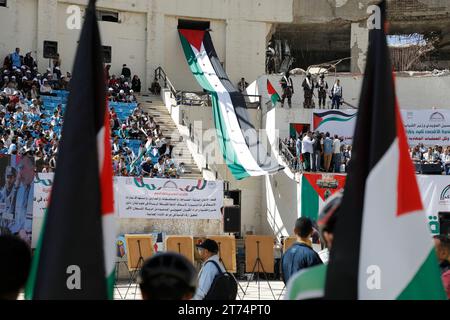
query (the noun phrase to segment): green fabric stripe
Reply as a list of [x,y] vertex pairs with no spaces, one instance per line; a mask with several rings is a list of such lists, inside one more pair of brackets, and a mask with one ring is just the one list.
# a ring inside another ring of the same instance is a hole
[[275,93],[271,95],[271,99],[273,106],[276,106],[276,103],[281,100],[279,95],[276,93]]
[[319,202],[319,196],[306,178],[302,175],[301,196],[301,217],[308,217],[316,222],[318,218]]
[[240,180],[250,176],[250,175],[240,163],[238,159],[230,139],[227,133],[228,133],[219,105],[219,100],[216,92],[204,75],[193,52],[190,44],[185,37],[180,34],[180,38],[185,56],[192,73],[202,88],[208,91],[212,95],[213,114],[214,122],[219,145],[224,159],[228,167],[235,179]]
[[42,226],[37,244],[35,249],[31,267],[27,282],[25,286],[24,295],[26,300],[31,300],[33,299],[35,284],[36,284],[37,274],[39,266],[39,262],[40,254],[42,246],[43,239],[47,218],[47,208],[45,212]]
[[115,267],[113,270],[106,279],[107,285],[107,294],[108,300],[113,300],[114,298],[114,293],[115,275]]
[[397,298],[399,300],[445,300],[448,299],[444,290],[440,274],[440,272],[434,248],[432,248],[427,258],[409,284]]
[[324,263],[320,265],[316,266],[306,269],[293,279],[288,296],[289,300],[295,300],[299,295],[303,295],[309,292],[313,292],[324,291],[327,267]]

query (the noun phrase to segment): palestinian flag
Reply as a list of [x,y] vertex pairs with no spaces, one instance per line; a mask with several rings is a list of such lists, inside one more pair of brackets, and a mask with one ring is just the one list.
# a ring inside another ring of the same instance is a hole
[[96,17],[95,0],[91,0],[87,9],[74,64],[74,70],[59,150],[58,162],[49,204],[36,250],[25,294],[27,299],[112,299],[114,281],[115,251],[115,239],[111,152],[109,129],[104,83],[103,60],[99,31]]
[[313,131],[320,130],[318,129],[324,130],[322,126],[328,122],[348,122],[357,117],[357,112],[352,110],[348,111],[344,111],[330,110],[331,111],[319,112],[314,112],[313,115]]
[[259,140],[258,134],[251,122],[243,95],[234,87],[225,72],[215,51],[209,32],[202,30],[179,29],[180,40],[189,66],[194,76],[202,88],[210,93],[212,100],[213,117],[219,145],[226,163],[234,178],[239,180],[247,177],[271,174],[283,169],[274,158],[269,155],[266,148]]
[[[353,150],[340,215],[335,228],[334,238],[327,275],[325,294],[326,299],[446,299],[441,280],[431,234],[428,228],[412,163],[408,151],[408,145],[396,97],[391,63],[385,34],[382,29],[370,30],[369,47],[365,75],[360,98],[359,114],[355,130]],[[385,12],[385,1],[381,3],[383,16]]]
[[346,177],[345,175],[323,174],[305,173],[301,175],[300,200],[300,216],[308,217],[317,222],[319,213],[327,199],[332,195],[344,188]]
[[277,92],[274,88],[268,78],[267,81],[267,90],[269,95],[272,102],[273,107],[275,107],[277,103],[281,101],[280,97]]

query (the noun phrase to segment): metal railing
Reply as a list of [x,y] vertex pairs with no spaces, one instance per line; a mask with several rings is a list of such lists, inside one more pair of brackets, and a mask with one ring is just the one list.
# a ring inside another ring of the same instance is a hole
[[175,96],[177,95],[177,91],[167,76],[167,75],[163,69],[161,68],[163,67],[157,67],[159,68],[155,69],[155,79],[158,80],[162,80],[164,83],[164,88],[166,88],[170,89],[171,93]]
[[291,151],[290,150],[289,145],[288,147],[280,137],[279,139],[279,151],[284,161],[288,166],[291,170],[293,172],[301,172],[302,170],[302,165],[303,164],[299,163],[299,158],[293,155]]
[[[211,107],[212,105],[211,95],[207,92],[183,91],[177,91],[162,67],[155,68],[155,79],[159,81],[163,81],[164,88],[168,88],[176,99],[177,105],[200,106],[204,106]],[[261,95],[251,95],[243,94],[244,98],[249,109],[259,109],[261,106],[261,102],[262,98]],[[250,102],[251,97],[256,102]]]

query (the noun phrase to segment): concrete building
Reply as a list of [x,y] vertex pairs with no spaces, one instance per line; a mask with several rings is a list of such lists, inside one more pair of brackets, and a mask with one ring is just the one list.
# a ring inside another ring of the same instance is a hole
[[[263,107],[268,98],[265,89],[265,54],[268,41],[272,39],[288,42],[295,61],[292,67],[301,67],[349,57],[340,67],[346,74],[339,74],[345,91],[344,98],[349,102],[357,106],[368,42],[367,7],[377,1],[366,0],[117,0],[98,0],[102,44],[111,48],[111,73],[118,75],[124,62],[141,78],[144,92],[153,80],[155,68],[162,67],[177,90],[192,91],[200,90],[187,65],[180,45],[177,29],[179,19],[209,21],[215,49],[231,80],[236,84],[242,76],[249,82],[257,81]],[[213,159],[205,157],[206,141],[201,140],[205,131],[214,126],[210,109],[178,105],[169,91],[162,91],[163,99],[178,129],[184,136],[189,137],[189,127],[194,129],[194,137],[188,141],[189,148],[204,178],[230,180],[230,189],[242,189],[242,231],[279,235],[291,233],[293,224],[298,214],[298,185],[288,171],[269,177],[260,177],[237,181],[233,179],[227,167],[219,162],[221,155],[216,153]],[[80,30],[69,28],[67,23],[72,21],[76,5],[83,12],[88,0],[7,0],[5,7],[0,6],[0,59],[20,46],[22,54],[31,51],[38,62],[40,71],[44,71],[51,62],[44,58],[43,41],[57,41],[64,71],[71,71]],[[450,0],[391,0],[388,14],[391,20],[390,34],[401,34],[438,32],[440,39],[436,57],[442,67],[450,67]],[[412,77],[407,75],[397,77],[399,102],[402,108],[450,108],[450,77]],[[255,128],[271,131],[271,143],[276,145],[275,132],[281,137],[288,135],[290,123],[309,123],[312,111],[300,108],[303,98],[300,86],[303,76],[294,76],[295,92],[292,110],[279,110],[269,114],[264,110],[249,110]],[[278,84],[279,76],[270,76],[272,83]],[[131,231],[137,230],[131,223],[127,228]],[[206,232],[221,231],[212,228]]]

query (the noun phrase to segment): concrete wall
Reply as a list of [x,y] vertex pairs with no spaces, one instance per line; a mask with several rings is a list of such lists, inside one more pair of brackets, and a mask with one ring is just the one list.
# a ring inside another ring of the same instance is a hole
[[[103,45],[112,47],[112,57],[110,74],[121,75],[122,64],[126,63],[131,69],[132,75],[137,74],[143,81],[146,77],[145,59],[146,55],[146,31],[144,27],[146,24],[146,13],[120,12],[119,17],[121,23],[105,22],[99,22],[100,29]],[[57,20],[57,31],[58,47],[62,60],[62,70],[71,70],[73,66],[77,44],[80,34],[80,30],[70,30],[66,28],[67,7],[71,4],[58,3]]]
[[[292,0],[280,0],[276,2],[269,0],[248,1],[232,0],[217,1],[205,0],[98,0],[97,5],[98,9],[118,11],[121,23],[100,22],[101,35],[104,45],[112,45],[112,73],[119,73],[124,62],[131,66],[132,72],[141,76],[144,91],[153,80],[154,70],[160,66],[165,68],[178,90],[197,90],[198,86],[188,70],[181,48],[177,32],[178,18],[211,21],[212,37],[220,58],[224,63],[231,80],[236,83],[242,77],[253,80],[264,73],[266,38],[270,31],[273,23],[288,23],[292,21]],[[3,35],[0,44],[0,54],[1,60],[17,46],[21,47],[23,52],[32,51],[37,58],[41,73],[48,65],[48,60],[43,58],[43,40],[58,41],[62,62],[63,71],[71,71],[79,30],[67,30],[65,22],[69,16],[65,11],[68,6],[74,4],[85,8],[87,0],[9,0],[7,8],[0,8],[0,29]]]
[[18,0],[14,1],[8,1],[7,7],[0,7],[0,28],[1,32],[0,41],[0,60],[3,65],[3,60],[6,55],[12,53],[15,49],[17,47],[21,48],[21,52],[24,56],[28,52],[32,51],[34,56],[36,55],[37,45],[37,28],[38,6],[38,0]]

